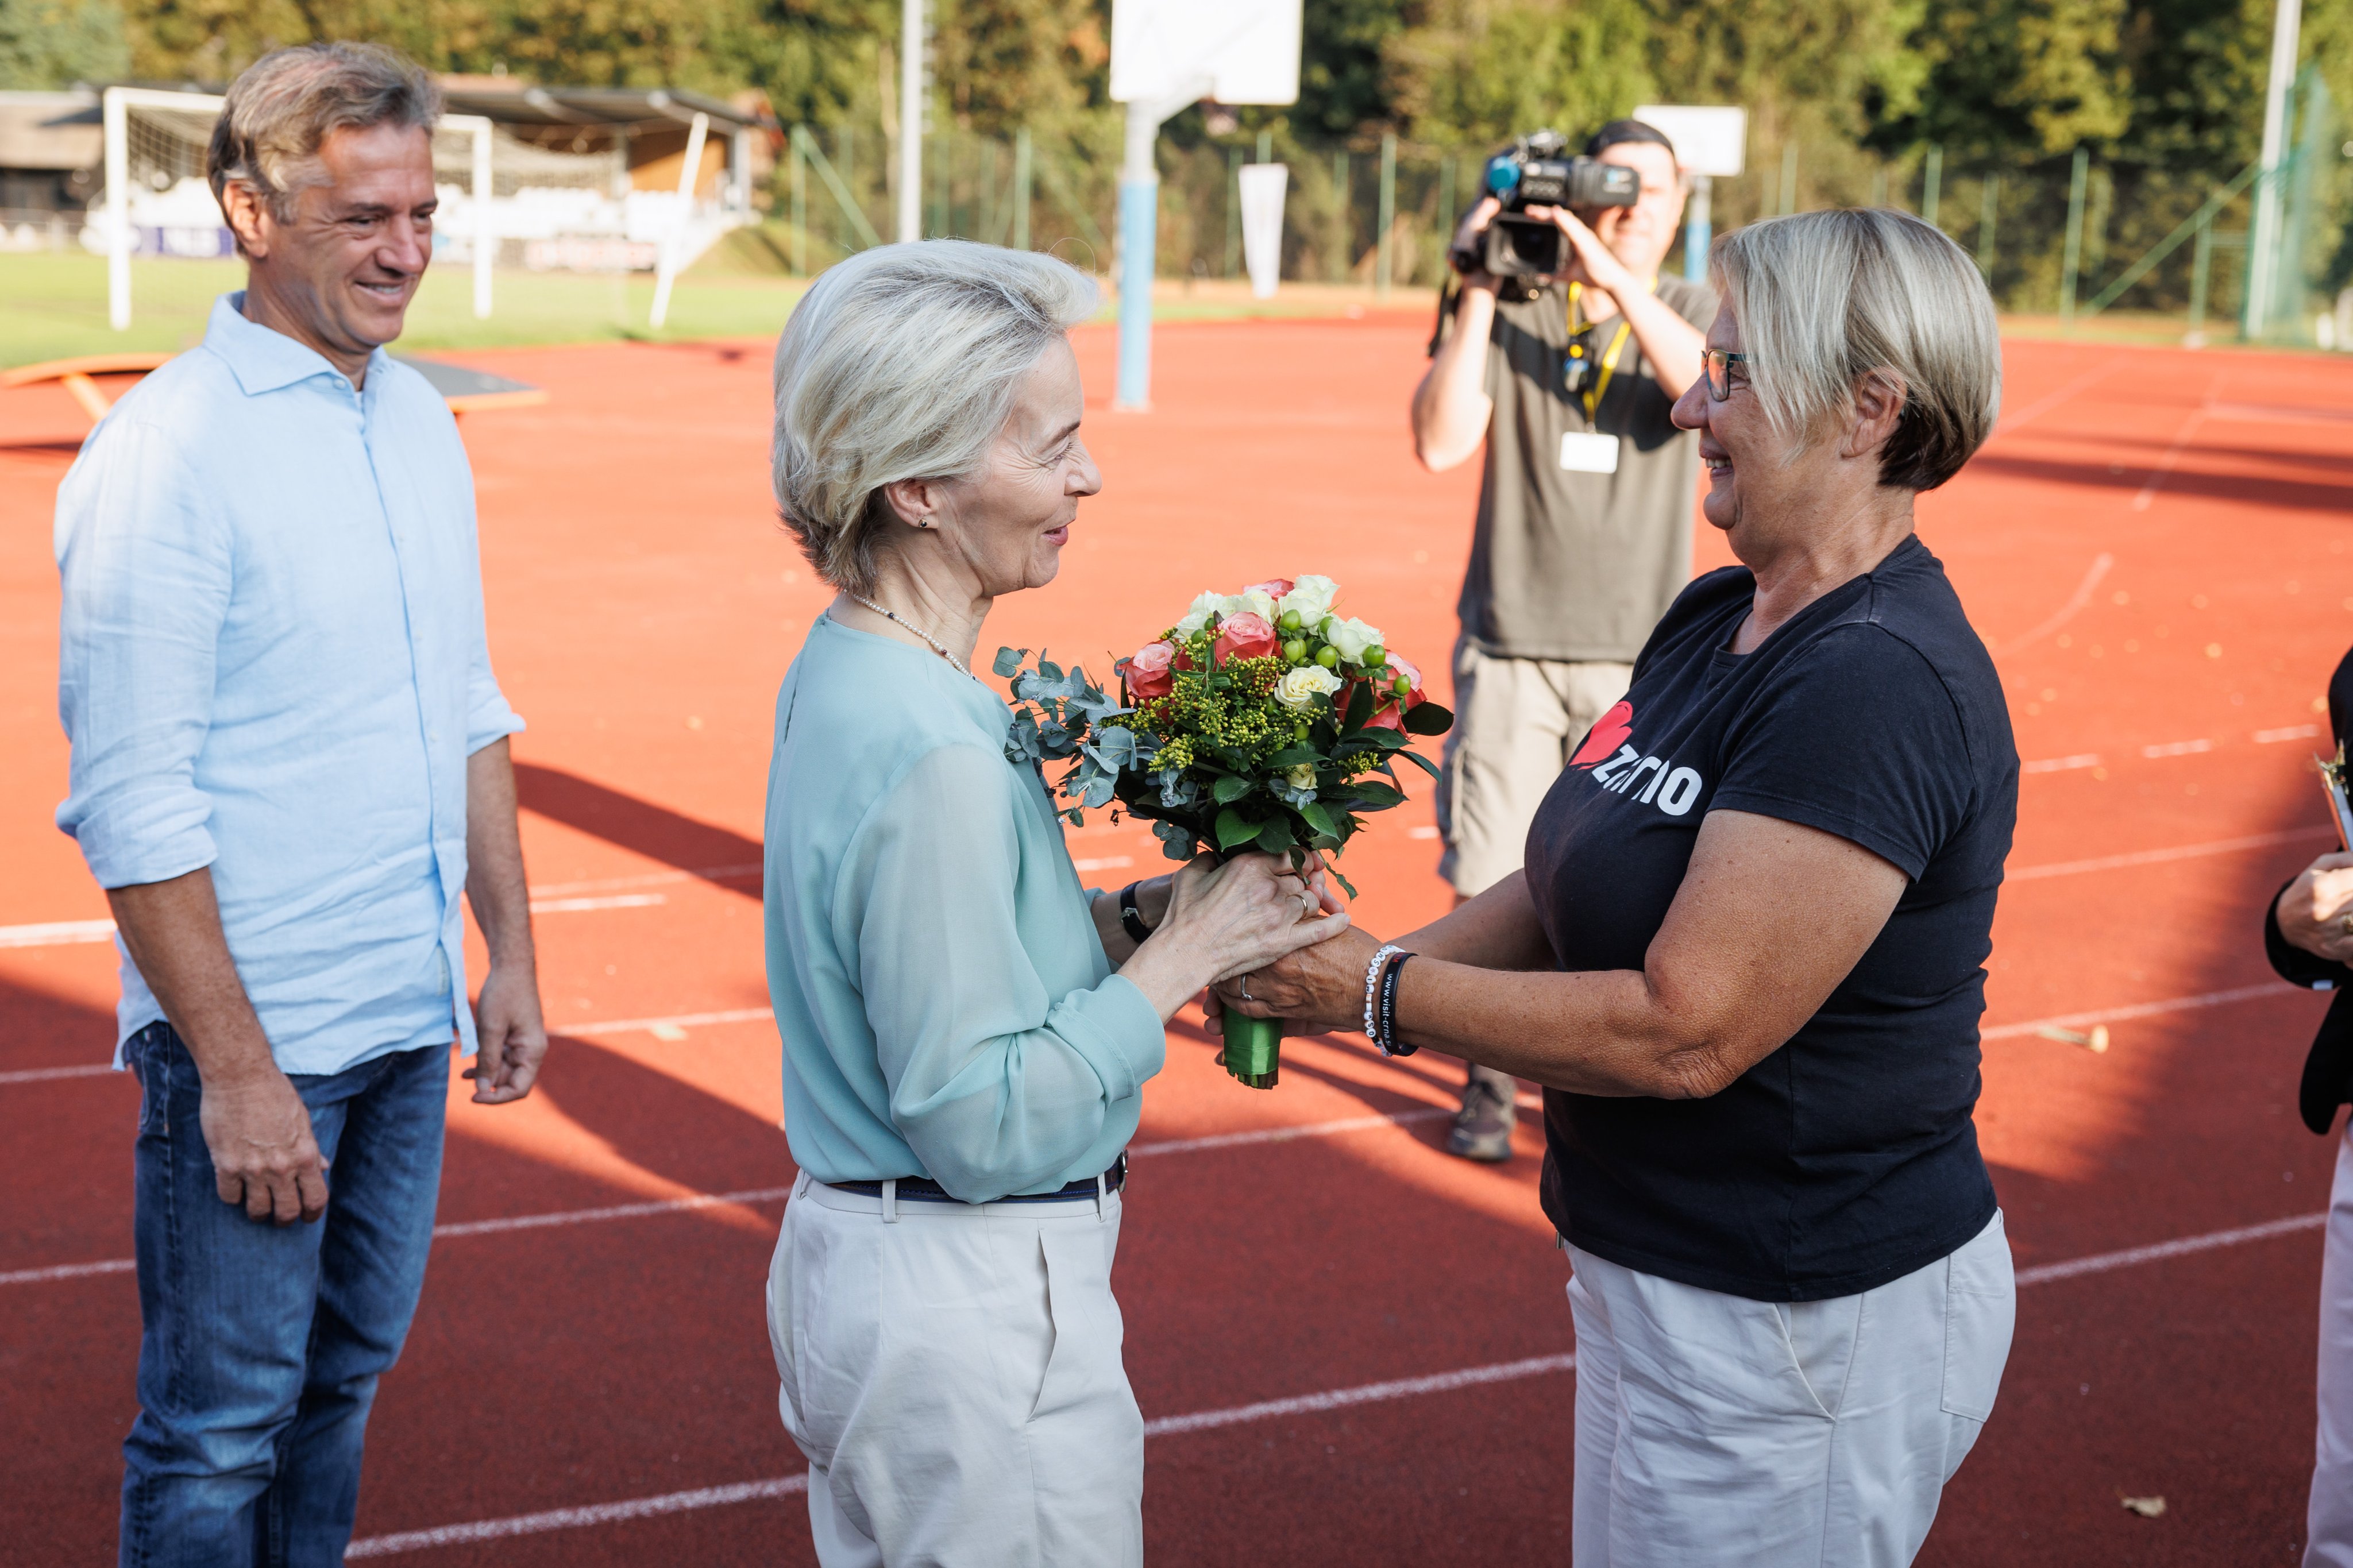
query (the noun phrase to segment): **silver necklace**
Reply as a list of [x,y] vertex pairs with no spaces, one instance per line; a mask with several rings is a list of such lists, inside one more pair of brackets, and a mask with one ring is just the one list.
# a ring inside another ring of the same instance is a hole
[[968,678],[973,678],[969,668],[929,633],[900,616],[887,607],[854,593],[849,595],[863,606],[910,631],[919,637],[954,668]]

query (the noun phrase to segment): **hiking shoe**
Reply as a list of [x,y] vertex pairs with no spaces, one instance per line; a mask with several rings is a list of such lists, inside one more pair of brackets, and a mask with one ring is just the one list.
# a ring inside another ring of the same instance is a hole
[[1516,1080],[1508,1075],[1473,1066],[1464,1089],[1461,1108],[1454,1120],[1446,1145],[1449,1153],[1474,1162],[1495,1163],[1508,1162],[1513,1156],[1513,1136],[1516,1117]]

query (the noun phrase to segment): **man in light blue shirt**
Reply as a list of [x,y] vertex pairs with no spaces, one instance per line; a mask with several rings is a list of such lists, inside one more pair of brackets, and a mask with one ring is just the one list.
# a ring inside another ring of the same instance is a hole
[[[55,540],[63,581],[60,710],[72,748],[70,793],[57,815],[110,896],[123,952],[117,1061],[141,1079],[134,1228],[143,1324],[137,1419],[126,1444],[120,1558],[125,1564],[340,1564],[355,1510],[364,1424],[379,1375],[396,1356],[419,1296],[437,1196],[451,1040],[478,1050],[474,1100],[506,1103],[528,1094],[545,1050],[506,736],[522,727],[493,679],[486,647],[470,469],[449,411],[419,374],[385,356],[431,252],[433,84],[406,59],[373,47],[319,44],[266,56],[234,83],[211,144],[207,174],[248,265],[248,288],[216,303],[203,344],[152,374],[100,424],[59,491]],[[491,960],[474,1008],[468,1005],[459,891],[472,901]]]

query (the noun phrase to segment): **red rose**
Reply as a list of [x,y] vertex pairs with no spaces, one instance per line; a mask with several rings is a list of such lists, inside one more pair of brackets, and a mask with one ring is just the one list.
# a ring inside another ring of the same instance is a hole
[[1275,654],[1279,646],[1275,630],[1266,618],[1254,613],[1246,612],[1224,618],[1219,628],[1213,649],[1215,658],[1219,664],[1236,659],[1268,658]]
[[1173,688],[1172,662],[1177,654],[1175,646],[1167,641],[1157,641],[1143,647],[1126,661],[1124,671],[1130,697],[1136,700],[1147,700],[1167,695]]
[[1271,598],[1279,602],[1293,591],[1294,584],[1292,579],[1274,579],[1250,585],[1243,590],[1245,594],[1252,592],[1264,592]]
[[[1420,672],[1407,660],[1393,653],[1387,656],[1390,675],[1376,688],[1376,710],[1366,722],[1366,729],[1384,728],[1403,732],[1402,714],[1427,700]],[[1410,688],[1401,700],[1395,691],[1394,679],[1400,673],[1408,679]],[[1352,698],[1356,681],[1339,696],[1343,703]]]

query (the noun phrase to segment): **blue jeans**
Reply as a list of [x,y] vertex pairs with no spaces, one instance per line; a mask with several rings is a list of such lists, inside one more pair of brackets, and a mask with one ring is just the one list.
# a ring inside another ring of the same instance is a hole
[[143,1089],[135,1158],[135,1247],[143,1328],[137,1382],[141,1409],[125,1444],[119,1563],[126,1568],[330,1568],[341,1563],[355,1512],[365,1422],[379,1376],[397,1357],[419,1297],[438,1201],[448,1068],[446,1046],[385,1054],[333,1075],[292,1075],[330,1169],[328,1209],[316,1224],[259,1222],[220,1198],[200,1122],[201,1084],[194,1060],[171,1026],[158,1022],[134,1036],[125,1053]]

